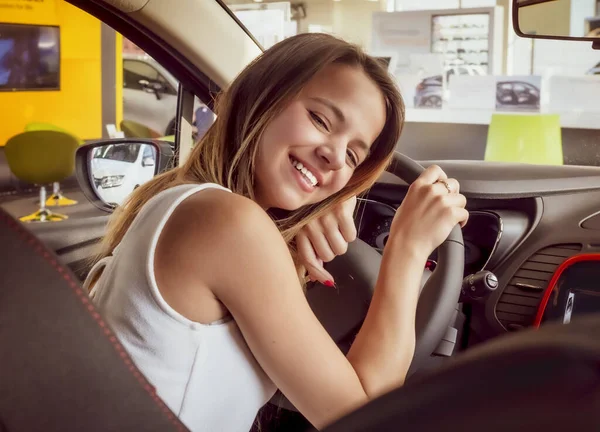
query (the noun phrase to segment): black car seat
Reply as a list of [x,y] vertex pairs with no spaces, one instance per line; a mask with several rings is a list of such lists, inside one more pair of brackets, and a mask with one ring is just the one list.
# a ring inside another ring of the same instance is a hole
[[19,222],[0,209],[0,431],[14,432],[21,431],[182,431],[188,430],[159,398],[153,388],[136,367],[105,321],[90,301],[71,271],[62,265],[54,254],[49,250]]
[[600,315],[573,320],[569,325],[555,324],[545,325],[541,330],[529,330],[501,337],[464,353],[432,373],[410,381],[404,386],[372,402],[327,428],[323,432],[450,431],[474,432],[539,431],[547,432],[584,431],[600,431]]

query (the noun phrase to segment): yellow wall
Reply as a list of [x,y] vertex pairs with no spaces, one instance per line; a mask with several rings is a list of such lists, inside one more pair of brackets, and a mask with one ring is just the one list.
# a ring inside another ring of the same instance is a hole
[[60,26],[61,50],[60,91],[0,92],[0,146],[4,145],[8,138],[23,131],[26,124],[30,122],[48,122],[65,129],[83,139],[99,138],[102,134],[101,53],[101,24],[97,19],[61,0],[46,0],[39,3],[33,2],[29,9],[18,9],[9,5],[18,5],[23,3],[15,0],[0,0],[1,21],[28,24],[47,24]]

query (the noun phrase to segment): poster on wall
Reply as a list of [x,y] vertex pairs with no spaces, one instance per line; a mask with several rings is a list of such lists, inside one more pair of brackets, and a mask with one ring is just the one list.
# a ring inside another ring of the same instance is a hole
[[549,82],[549,110],[552,112],[564,112],[575,111],[581,113],[593,112],[596,113],[600,112],[600,105],[597,100],[600,100],[600,75],[588,75],[586,76],[551,76]]
[[541,81],[541,76],[496,76],[496,110],[501,111],[540,111]]
[[396,75],[396,81],[399,88],[405,104],[405,108],[413,108],[417,107],[417,99],[418,91],[417,89],[419,84],[422,80],[418,76],[414,75],[406,74]]
[[[443,56],[436,54],[410,54],[409,68],[410,76],[415,77],[411,82],[411,86],[414,93],[412,100],[412,107],[419,108],[438,109],[442,108],[447,95],[446,84],[444,80]],[[408,79],[405,75],[404,80]]]

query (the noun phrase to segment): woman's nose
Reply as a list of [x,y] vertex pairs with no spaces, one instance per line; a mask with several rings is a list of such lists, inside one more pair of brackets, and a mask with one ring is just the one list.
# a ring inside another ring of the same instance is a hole
[[346,152],[345,145],[339,142],[333,142],[323,145],[319,146],[316,150],[319,158],[326,167],[330,170],[338,170],[344,167],[345,161],[345,156]]

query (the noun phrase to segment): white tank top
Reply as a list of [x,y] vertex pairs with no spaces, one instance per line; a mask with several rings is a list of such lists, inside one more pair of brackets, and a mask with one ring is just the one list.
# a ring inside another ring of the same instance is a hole
[[94,266],[86,281],[86,287],[99,269],[105,268],[90,295],[110,324],[140,370],[155,387],[158,395],[191,431],[247,432],[251,428],[257,412],[275,393],[276,388],[255,360],[234,320],[227,319],[209,325],[190,321],[168,305],[159,292],[154,272],[154,256],[160,233],[178,204],[193,194],[209,188],[227,189],[215,184],[178,185],[158,194],[145,204],[111,257],[105,258]]

